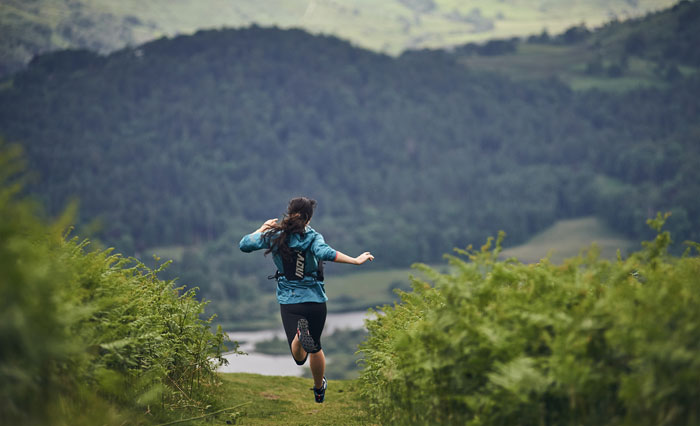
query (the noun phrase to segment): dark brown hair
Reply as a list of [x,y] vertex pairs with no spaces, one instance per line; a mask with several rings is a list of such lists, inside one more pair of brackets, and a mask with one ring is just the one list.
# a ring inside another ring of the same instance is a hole
[[306,225],[313,215],[317,202],[306,197],[298,197],[290,200],[286,213],[281,222],[274,225],[267,231],[263,234],[266,238],[270,238],[270,248],[264,253],[267,254],[273,252],[285,255],[289,254],[288,239],[293,234],[304,234]]

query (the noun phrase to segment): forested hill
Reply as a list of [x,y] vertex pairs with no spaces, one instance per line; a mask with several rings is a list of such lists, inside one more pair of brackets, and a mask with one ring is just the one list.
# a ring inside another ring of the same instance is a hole
[[321,202],[313,225],[342,251],[372,250],[388,266],[435,260],[455,246],[479,243],[502,228],[508,233],[507,244],[519,242],[560,218],[594,213],[623,231],[638,235],[646,217],[659,209],[674,212],[669,225],[677,239],[698,238],[700,218],[698,155],[700,81],[689,76],[663,89],[647,89],[618,94],[595,92],[575,93],[555,80],[520,82],[467,70],[451,56],[438,52],[414,52],[395,58],[360,49],[336,38],[313,36],[298,30],[251,27],[246,29],[210,31],[152,42],[103,57],[87,51],[63,51],[36,58],[27,69],[4,83],[0,92],[0,132],[7,141],[22,143],[38,180],[33,188],[55,212],[72,197],[79,197],[83,221],[102,218],[102,239],[127,253],[163,244],[193,244],[223,238],[223,247],[233,250],[238,237],[265,219],[280,216],[288,197],[305,193]]

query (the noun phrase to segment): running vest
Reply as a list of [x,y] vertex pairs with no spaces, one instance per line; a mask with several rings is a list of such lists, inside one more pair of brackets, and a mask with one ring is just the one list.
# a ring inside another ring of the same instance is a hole
[[305,263],[306,255],[310,249],[310,245],[306,250],[291,249],[291,253],[285,255],[285,254],[280,253],[283,266],[283,274],[278,271],[273,275],[268,277],[270,279],[277,279],[283,275],[288,280],[301,280],[306,276],[310,276],[316,278],[319,282],[324,280],[323,262],[319,260],[317,271],[305,272]]

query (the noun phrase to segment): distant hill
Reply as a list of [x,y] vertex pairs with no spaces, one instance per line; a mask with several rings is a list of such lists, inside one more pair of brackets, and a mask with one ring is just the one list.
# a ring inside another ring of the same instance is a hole
[[0,5],[0,76],[19,69],[36,54],[66,48],[85,48],[107,53],[128,45],[135,45],[164,36],[192,33],[199,29],[248,26],[254,23],[259,25],[302,28],[313,33],[334,35],[349,40],[360,46],[378,51],[395,54],[409,48],[444,47],[472,41],[534,34],[546,29],[551,33],[558,33],[573,25],[585,23],[590,27],[600,25],[614,18],[625,19],[670,6],[676,0],[613,0],[607,1],[553,0],[474,0],[462,2],[451,0],[388,0],[379,2],[322,0],[225,1],[219,0],[150,0],[146,2],[134,0],[4,0]]
[[582,25],[572,27],[559,34],[554,35],[545,32],[522,39],[501,39],[479,44],[471,43],[457,47],[453,51],[469,69],[500,73],[516,79],[535,79],[558,78],[576,89],[600,88],[606,90],[628,90],[641,86],[661,86],[687,75],[697,74],[700,69],[700,13],[700,1],[683,1],[672,8],[650,14],[645,17],[623,21],[614,20],[594,31]]

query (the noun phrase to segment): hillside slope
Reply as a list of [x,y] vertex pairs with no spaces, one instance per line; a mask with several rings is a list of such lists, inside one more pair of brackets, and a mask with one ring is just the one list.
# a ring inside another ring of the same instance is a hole
[[114,1],[106,0],[5,0],[0,5],[0,31],[4,35],[0,41],[0,76],[23,67],[35,54],[63,48],[85,48],[107,52],[160,37],[193,32],[202,28],[240,27],[256,23],[260,25],[303,28],[314,33],[332,34],[352,41],[356,44],[373,50],[397,53],[408,48],[439,47],[496,37],[522,36],[540,32],[544,27],[555,33],[582,22],[597,26],[614,16],[629,18],[672,5],[676,0],[588,1],[505,0],[496,3],[486,0],[459,2],[452,0],[392,0],[379,3],[360,0],[347,1],[291,0],[229,2],[220,0],[153,0],[146,2],[131,0]]

